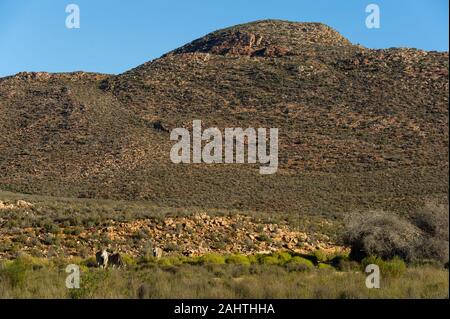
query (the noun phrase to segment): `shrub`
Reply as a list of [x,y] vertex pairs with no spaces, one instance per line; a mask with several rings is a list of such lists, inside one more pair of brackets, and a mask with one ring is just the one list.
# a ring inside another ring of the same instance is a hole
[[449,241],[449,216],[448,207],[442,205],[438,205],[430,203],[427,203],[424,208],[423,208],[417,212],[412,214],[411,218],[414,224],[426,234],[430,237],[438,240]]
[[260,263],[264,265],[280,265],[281,263],[281,261],[275,256],[268,255],[266,256],[265,256],[260,259]]
[[31,256],[26,255],[22,255],[13,261],[7,261],[0,265],[0,280],[2,279],[7,281],[14,287],[22,285],[25,281],[27,273],[33,269],[33,260]]
[[79,289],[68,289],[68,297],[72,299],[81,299],[92,298],[100,285],[107,280],[111,273],[107,271],[90,271],[86,272],[82,272],[80,281],[83,282]]
[[243,276],[249,274],[249,267],[246,266],[248,265],[242,264],[235,264],[237,265],[233,265],[229,266],[232,267],[228,270],[232,278],[238,278]]
[[175,256],[170,256],[172,257],[164,257],[158,260],[158,264],[162,266],[170,266],[179,265],[183,264],[183,260]]
[[70,235],[75,236],[81,234],[83,231],[83,229],[84,228],[75,226],[76,227],[64,228],[63,233],[67,235]]
[[202,263],[202,258],[201,256],[198,256],[194,257],[187,257],[184,259],[184,263],[186,264],[193,265],[201,265]]
[[258,255],[248,255],[247,257],[250,263],[250,264],[254,265],[252,264],[258,264],[259,262]]
[[349,256],[345,255],[335,255],[330,261],[332,265],[336,267],[336,266],[340,264],[341,261],[345,261],[349,260]]
[[272,239],[266,235],[264,234],[262,234],[258,236],[255,238],[259,241],[271,243],[272,241]]
[[407,267],[405,263],[401,258],[396,257],[391,260],[384,263],[384,267],[383,271],[388,275],[399,277],[403,275],[406,271]]
[[344,243],[351,247],[351,258],[359,261],[369,256],[378,256],[386,260],[392,259],[397,256],[408,262],[413,262],[421,260],[434,260],[444,263],[448,261],[449,257],[449,221],[448,206],[443,205],[427,204],[424,208],[410,215],[408,219],[400,217],[394,214],[388,214],[383,212],[379,212],[368,216],[359,216],[349,223],[343,238]]
[[350,260],[344,259],[340,259],[335,265],[333,262],[333,266],[337,268],[338,270],[346,272],[357,271],[359,271],[361,267],[361,266],[358,262]]
[[423,239],[417,247],[417,255],[423,260],[434,260],[442,264],[449,261],[449,242],[447,241],[436,239],[437,238],[424,237]]
[[319,269],[330,270],[334,269],[331,265],[324,263],[319,263],[318,266]]
[[176,252],[181,250],[181,247],[175,243],[168,243],[165,247],[165,251],[172,252]]
[[276,256],[279,260],[281,264],[284,264],[288,262],[292,259],[292,257],[289,252],[278,252],[276,255]]
[[384,260],[381,258],[377,256],[367,256],[369,257],[365,257],[361,262],[361,265],[364,270],[368,265],[373,264],[374,264],[380,267],[381,268],[384,264]]
[[172,260],[168,258],[160,258],[162,259],[158,260],[158,264],[161,266],[173,266]]
[[314,266],[313,262],[310,260],[299,256],[295,256],[288,262],[290,263],[303,264],[311,268],[315,267]]
[[411,218],[412,222],[424,233],[420,243],[417,248],[417,255],[422,259],[432,259],[444,263],[449,260],[449,219],[448,206],[431,204],[429,202],[425,207],[412,215]]
[[133,239],[137,241],[144,239],[145,239],[149,238],[149,234],[146,232],[140,229],[141,230],[137,230],[132,236]]
[[346,231],[343,237],[343,242],[351,248],[350,258],[359,261],[369,256],[377,256],[386,259],[392,259],[396,256],[409,261],[416,258],[416,251],[418,240],[421,236],[420,230],[409,222],[391,214],[387,214],[383,212],[379,212],[368,216],[361,216],[356,218],[348,224]]
[[315,250],[312,254],[312,255],[318,263],[321,262],[326,262],[328,259],[328,254],[321,250]]
[[51,221],[44,223],[44,228],[46,232],[54,234],[56,234],[60,232],[60,227],[58,225]]
[[203,255],[200,259],[200,263],[203,264],[223,264],[225,263],[225,259],[224,257],[217,254],[205,254],[207,255]]
[[121,254],[122,260],[124,264],[124,265],[129,266],[135,265],[136,263],[136,261],[130,256],[126,254]]
[[57,236],[50,233],[49,234],[45,234],[43,238],[41,240],[45,245],[52,246],[56,246],[60,244],[60,241],[58,237]]
[[87,267],[92,268],[97,267],[97,262],[95,257],[90,257],[88,258],[87,258],[81,262],[82,265]]
[[147,254],[148,255],[139,256],[141,257],[137,258],[137,264],[140,265],[155,265],[157,262],[157,258]]
[[238,254],[234,254],[236,255],[233,255],[226,257],[226,263],[231,264],[235,264],[250,265],[250,261],[247,256],[242,255]]
[[404,261],[397,257],[395,257],[389,261],[385,261],[379,257],[374,256],[370,256],[365,258],[361,263],[364,269],[370,264],[374,264],[378,266],[380,270],[381,275],[389,276],[398,277],[402,275],[406,272],[406,265]]
[[314,266],[313,262],[305,258],[299,256],[295,256],[290,259],[288,263],[286,263],[286,269],[291,272],[292,271],[305,271],[314,268]]

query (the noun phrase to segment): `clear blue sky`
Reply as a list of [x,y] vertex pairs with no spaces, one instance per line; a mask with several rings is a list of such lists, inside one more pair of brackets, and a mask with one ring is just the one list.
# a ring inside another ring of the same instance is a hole
[[[448,51],[448,15],[449,5],[448,0],[253,0],[171,0],[165,1],[135,0],[0,0],[0,77],[23,71],[39,71],[60,72],[81,70],[108,73],[119,73],[159,56],[192,40],[217,29],[254,20],[272,18],[299,21],[323,22],[333,27],[353,42],[372,48],[403,47],[415,47],[428,50]],[[379,4],[381,11],[381,29],[367,29],[365,25],[365,7],[371,3]],[[81,29],[66,29],[65,24],[66,17],[65,6],[71,3],[79,5],[81,12]]]

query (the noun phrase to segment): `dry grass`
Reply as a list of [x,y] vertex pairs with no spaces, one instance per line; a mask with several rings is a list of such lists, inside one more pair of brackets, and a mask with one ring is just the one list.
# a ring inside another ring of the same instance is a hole
[[420,260],[430,259],[439,261],[443,263],[448,262],[449,256],[449,215],[448,206],[442,205],[434,205],[430,204],[425,207],[403,218],[394,214],[381,211],[368,213],[360,216],[355,216],[347,222],[343,238],[345,244],[351,247],[351,256],[353,259],[360,260],[368,256],[378,256],[387,259],[397,256],[409,262]]
[[246,298],[448,298],[449,280],[447,270],[426,266],[408,268],[404,274],[393,276],[382,276],[380,289],[366,289],[365,284],[365,275],[359,271],[339,272],[333,269],[322,269],[295,271],[276,265],[259,265],[225,264],[162,266],[150,264],[146,267],[138,268],[132,267],[126,270],[104,270],[82,267],[81,288],[68,290],[64,285],[66,274],[61,266],[46,266],[38,267],[34,270],[28,270],[19,281],[12,282],[0,274],[0,298],[237,298],[241,299]]

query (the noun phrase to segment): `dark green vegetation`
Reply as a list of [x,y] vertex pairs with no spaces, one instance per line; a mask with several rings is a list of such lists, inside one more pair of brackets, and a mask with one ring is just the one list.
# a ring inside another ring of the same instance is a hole
[[[369,258],[360,264],[347,262],[343,259],[336,267],[323,263],[316,266],[308,259],[282,253],[269,256],[230,256],[210,255],[197,258],[164,258],[160,261],[124,258],[128,264],[126,269],[108,270],[87,267],[91,262],[87,260],[38,259],[22,256],[15,260],[5,262],[0,265],[0,298],[189,298],[422,298],[448,298],[448,271],[434,265],[406,267],[402,260],[383,261],[379,259]],[[381,289],[367,289],[365,285],[365,274],[361,271],[365,264],[375,262],[380,264],[381,276]],[[67,274],[64,270],[68,263],[79,263],[81,267],[81,276],[80,289],[67,289],[64,284]]]
[[[250,210],[305,215],[309,213],[338,216],[345,212],[373,209],[408,213],[431,199],[448,205],[448,53],[428,52],[412,49],[371,50],[352,44],[326,25],[278,21],[260,21],[215,32],[186,46],[120,75],[23,73],[0,80],[0,189],[16,192],[74,197],[146,200],[158,206]],[[190,127],[193,119],[201,119],[205,127],[278,127],[280,131],[280,169],[275,176],[260,176],[256,165],[175,165],[170,162],[169,151],[173,143],[169,141],[169,131],[176,127]]]

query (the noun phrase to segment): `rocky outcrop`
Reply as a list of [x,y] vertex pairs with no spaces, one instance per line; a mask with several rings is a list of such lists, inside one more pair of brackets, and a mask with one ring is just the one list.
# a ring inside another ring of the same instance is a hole
[[14,203],[9,203],[1,201],[0,202],[0,210],[8,210],[19,209],[28,208],[33,206],[32,204],[26,201],[22,200],[18,200]]
[[[154,249],[161,249],[161,253],[156,256],[169,256],[173,255],[200,256],[208,253],[229,254],[239,253],[244,254],[267,253],[284,250],[300,253],[310,253],[318,249],[330,253],[346,249],[337,245],[327,235],[316,233],[310,233],[297,229],[284,220],[268,222],[244,215],[222,216],[213,216],[203,213],[194,216],[139,219],[127,221],[103,220],[100,226],[63,226],[55,221],[50,221],[42,226],[20,228],[16,227],[0,229],[0,257],[8,258],[13,257],[15,251],[22,251],[41,256],[50,256],[56,253],[62,256],[90,256],[100,248],[105,248],[135,257],[146,255],[154,255]],[[0,216],[0,225],[8,221]],[[24,202],[21,207],[30,204]]]
[[[328,26],[318,23],[294,23],[285,21],[271,20],[263,20],[222,30],[209,34],[186,45],[168,54],[179,54],[196,52],[235,56],[267,57],[271,58],[297,54],[306,47],[310,47],[315,45],[326,46],[346,46],[352,44],[337,32]],[[274,35],[273,30],[274,26],[278,29],[278,33]]]

